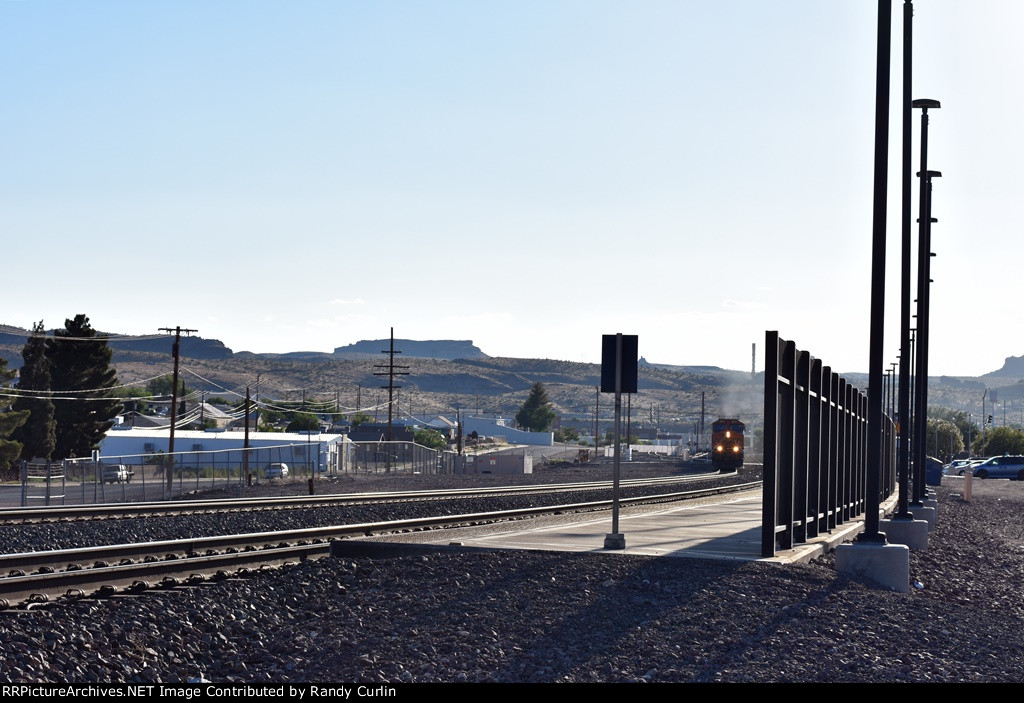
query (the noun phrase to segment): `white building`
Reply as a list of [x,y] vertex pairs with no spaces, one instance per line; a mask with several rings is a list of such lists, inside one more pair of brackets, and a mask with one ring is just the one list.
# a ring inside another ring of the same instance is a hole
[[521,430],[507,426],[505,419],[492,419],[473,417],[467,417],[463,422],[464,437],[475,431],[478,436],[499,437],[504,437],[509,444],[514,444],[538,446],[553,446],[553,432],[533,432]]
[[[316,468],[334,473],[347,470],[351,459],[351,443],[345,435],[321,433],[299,433],[249,432],[250,467],[273,463],[285,463],[298,469],[302,467]],[[192,430],[175,430],[175,453],[184,465],[241,465],[246,432],[233,430],[198,431]],[[169,452],[169,430],[146,428],[111,429],[100,444],[101,460],[108,463],[142,464],[148,455]]]

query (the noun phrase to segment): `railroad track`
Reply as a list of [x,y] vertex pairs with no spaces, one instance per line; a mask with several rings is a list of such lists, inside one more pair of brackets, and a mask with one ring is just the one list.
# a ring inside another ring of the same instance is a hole
[[[611,485],[610,481],[556,484],[539,484],[478,488],[425,490],[390,492],[373,492],[252,498],[121,503],[108,503],[68,506],[46,506],[0,509],[0,525],[121,518],[143,516],[165,516],[305,508],[389,502],[470,498],[608,489]],[[735,474],[698,474],[680,477],[662,477],[624,480],[619,483],[622,488],[633,488],[646,486],[683,484],[729,476]]]
[[[611,499],[587,502],[458,515],[451,515],[281,531],[193,538],[177,540],[0,555],[0,607],[28,606],[63,598],[101,597],[122,593],[140,593],[151,589],[173,587],[184,583],[195,584],[209,580],[242,576],[254,570],[329,555],[331,541],[353,537],[493,523],[547,514],[582,512],[606,509],[612,505]],[[746,484],[619,499],[622,505],[688,500],[759,488],[760,481]]]

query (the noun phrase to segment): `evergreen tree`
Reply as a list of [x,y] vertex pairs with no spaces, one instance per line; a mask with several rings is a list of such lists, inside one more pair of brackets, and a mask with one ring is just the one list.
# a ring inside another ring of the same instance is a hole
[[[26,410],[12,412],[7,398],[0,397],[0,472],[6,473],[13,463],[21,454],[22,446],[20,442],[8,439],[27,419],[30,413]],[[7,388],[16,372],[6,370],[7,360],[0,356],[0,388]]]
[[532,386],[529,396],[515,416],[516,421],[519,426],[533,431],[546,431],[554,421],[556,414],[551,408],[549,399],[542,383],[537,382]]
[[[52,400],[47,397],[18,397],[13,404],[14,410],[27,410],[30,414],[28,420],[14,433],[13,438],[23,444],[21,458],[27,460],[38,458],[49,459],[54,449],[56,440],[56,423],[54,417],[54,406]],[[51,387],[51,379],[50,362],[46,355],[46,339],[43,321],[36,324],[22,351],[23,365],[19,373],[17,388],[21,391],[49,391]]]
[[115,399],[111,401],[112,393],[109,389],[117,384],[116,372],[111,366],[112,352],[104,338],[98,336],[85,315],[78,315],[72,320],[65,320],[65,330],[56,330],[53,337],[47,339],[47,355],[51,363],[52,387],[61,394],[73,396],[73,400],[54,400],[56,427],[54,458],[87,457],[113,425],[113,419],[121,410],[121,404]]

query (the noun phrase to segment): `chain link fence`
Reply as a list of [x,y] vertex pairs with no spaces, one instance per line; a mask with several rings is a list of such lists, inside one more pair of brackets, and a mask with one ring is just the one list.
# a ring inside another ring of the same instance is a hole
[[464,472],[465,459],[454,452],[431,449],[411,442],[380,442],[331,443],[313,442],[251,448],[126,455],[106,455],[93,458],[46,462],[22,462],[21,506],[93,503],[162,501],[202,492],[224,492],[242,496],[252,485],[276,486],[282,489],[288,484],[307,483],[312,491],[314,481],[334,479],[346,475],[384,475],[451,474]]

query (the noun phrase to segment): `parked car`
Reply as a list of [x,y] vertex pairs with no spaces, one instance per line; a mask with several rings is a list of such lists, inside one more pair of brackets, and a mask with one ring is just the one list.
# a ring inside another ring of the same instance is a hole
[[289,471],[287,464],[281,463],[273,463],[265,466],[265,476],[267,479],[280,478],[288,477]]
[[1024,481],[1024,456],[1014,455],[1003,455],[988,459],[974,467],[973,476],[980,478],[1004,478],[1020,480]]
[[980,462],[973,459],[958,459],[953,461],[944,468],[945,475],[964,475],[967,467]]
[[983,462],[987,461],[987,459],[981,458],[972,458],[974,459],[962,460],[967,463],[960,464],[954,468],[952,465],[950,466],[949,475],[955,475],[964,476],[968,470],[971,470],[973,476],[973,469]]
[[104,483],[129,483],[135,472],[131,470],[125,465],[119,464],[117,465],[105,465],[102,470],[101,479]]

